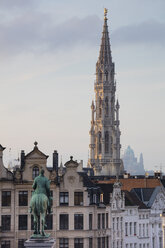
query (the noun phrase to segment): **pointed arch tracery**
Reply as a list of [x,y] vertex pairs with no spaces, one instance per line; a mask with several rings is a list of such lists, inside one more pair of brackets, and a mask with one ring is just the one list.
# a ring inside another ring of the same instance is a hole
[[108,107],[109,104],[108,103],[109,101],[107,96],[105,99],[105,115],[108,116],[109,114],[109,105]]
[[109,133],[107,130],[105,133],[105,153],[109,153]]
[[99,98],[99,118],[101,118],[102,112],[102,100],[100,96]]
[[101,132],[99,130],[98,135],[98,152],[100,155],[101,151]]

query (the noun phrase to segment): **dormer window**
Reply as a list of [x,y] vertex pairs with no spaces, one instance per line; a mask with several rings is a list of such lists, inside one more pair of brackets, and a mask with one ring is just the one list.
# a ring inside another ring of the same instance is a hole
[[103,194],[104,193],[100,194],[100,202],[103,203]]
[[39,176],[39,170],[38,166],[35,166],[33,169],[32,178],[35,179],[35,177]]
[[97,204],[96,203],[96,194],[93,194],[93,203]]

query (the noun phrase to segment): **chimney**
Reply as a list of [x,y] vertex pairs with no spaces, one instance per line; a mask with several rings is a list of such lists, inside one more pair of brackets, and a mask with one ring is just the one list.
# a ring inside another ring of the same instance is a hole
[[58,176],[58,154],[56,150],[53,152],[53,170],[55,170]]
[[3,151],[5,150],[5,146],[4,148],[1,144],[0,147],[0,178],[6,178],[7,176],[6,170],[3,163]]
[[21,169],[24,167],[25,163],[25,154],[24,150],[21,150]]

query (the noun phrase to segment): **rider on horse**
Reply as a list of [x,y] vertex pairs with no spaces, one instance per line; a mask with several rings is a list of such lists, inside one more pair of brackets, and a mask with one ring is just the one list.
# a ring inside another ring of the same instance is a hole
[[41,213],[42,227],[42,235],[44,235],[44,232],[45,218],[48,210],[48,213],[51,213],[52,199],[50,196],[50,182],[44,175],[44,170],[42,169],[39,176],[36,177],[32,186],[35,191],[34,192],[31,199],[30,206],[30,212],[33,213],[34,221],[34,225],[35,229],[34,234],[38,234],[40,233],[39,226],[40,228],[39,217]]

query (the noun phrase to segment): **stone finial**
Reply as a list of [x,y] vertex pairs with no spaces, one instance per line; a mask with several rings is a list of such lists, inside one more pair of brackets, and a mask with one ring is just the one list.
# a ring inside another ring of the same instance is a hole
[[34,142],[35,148],[39,148],[37,147],[38,143],[38,142],[36,141]]

